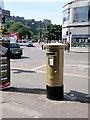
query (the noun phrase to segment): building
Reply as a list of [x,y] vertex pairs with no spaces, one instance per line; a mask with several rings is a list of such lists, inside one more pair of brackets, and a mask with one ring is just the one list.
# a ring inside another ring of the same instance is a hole
[[45,19],[43,19],[43,23],[46,24],[51,24],[51,20]]
[[0,26],[1,26],[2,14],[2,9],[4,8],[4,4],[3,0],[0,0]]
[[4,9],[4,4],[3,0],[0,0],[0,8],[3,9]]
[[1,25],[5,23],[5,16],[10,16],[10,11],[8,10],[4,10],[4,4],[3,0],[0,0],[0,22],[1,30],[3,25]]
[[70,46],[74,47],[83,46],[88,46],[90,43],[90,1],[88,0],[76,0],[74,1],[73,1],[67,4],[63,7],[63,18],[62,33],[62,40],[70,43]]

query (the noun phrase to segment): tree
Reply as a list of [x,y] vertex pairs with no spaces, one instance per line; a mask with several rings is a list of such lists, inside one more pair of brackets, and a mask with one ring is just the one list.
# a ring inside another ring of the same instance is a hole
[[6,19],[5,22],[6,23],[2,25],[4,25],[4,31],[7,32],[9,27],[15,22],[12,20],[10,20],[10,21]]
[[35,19],[32,19],[29,21],[34,22],[35,22]]
[[[28,36],[30,40],[31,36],[33,40],[34,39],[38,40],[38,35],[40,34],[41,41],[42,40],[48,38],[48,40],[58,40],[60,39],[61,41],[62,37],[62,26],[58,25],[54,24],[56,25],[51,24],[47,24],[42,22],[43,21],[35,21],[34,19],[30,19],[26,20],[23,18],[21,18],[13,16],[14,17],[10,17],[9,19],[9,16],[6,20],[6,21],[5,25],[4,23],[5,31],[12,32],[18,32],[19,34],[19,38],[21,39],[26,37],[26,33]],[[25,24],[27,21],[27,26],[25,26]],[[39,28],[41,29],[36,29]],[[42,29],[43,28],[45,29]]]
[[58,25],[54,24],[56,25],[51,24],[47,24],[47,30],[45,29],[46,27],[46,25],[42,33],[42,39],[43,37],[45,39],[47,36],[48,40],[57,40],[62,39],[62,26]]
[[8,30],[8,32],[18,32],[19,36],[19,37],[21,40],[23,35],[23,38],[26,38],[26,35],[28,35],[29,40],[32,35],[32,31],[31,33],[30,28],[29,26],[25,26],[25,25],[19,22],[16,23],[15,21],[10,27]]
[[33,35],[33,40],[39,41],[38,40],[38,35]]

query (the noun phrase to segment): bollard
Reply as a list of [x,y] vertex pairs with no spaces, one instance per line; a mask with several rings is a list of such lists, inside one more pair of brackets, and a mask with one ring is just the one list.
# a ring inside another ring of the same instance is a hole
[[46,50],[47,58],[47,75],[46,90],[46,95],[48,99],[57,100],[62,100],[64,96],[63,93],[64,95],[63,88],[64,88],[63,81],[63,63],[64,47],[66,46],[65,44],[57,43],[52,43],[48,44],[43,45],[45,46],[47,51]]

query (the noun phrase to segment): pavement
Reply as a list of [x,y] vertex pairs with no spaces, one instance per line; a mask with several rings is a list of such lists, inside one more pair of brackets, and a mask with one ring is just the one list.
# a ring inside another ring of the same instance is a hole
[[71,47],[70,52],[83,53],[90,53],[90,48],[88,47]]

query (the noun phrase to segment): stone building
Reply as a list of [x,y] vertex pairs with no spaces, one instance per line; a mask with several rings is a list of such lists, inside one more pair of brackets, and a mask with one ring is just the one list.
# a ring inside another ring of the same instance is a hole
[[73,1],[67,4],[63,7],[63,18],[62,33],[62,40],[70,43],[70,46],[75,47],[82,46],[80,47],[88,46],[90,43],[90,1],[88,0],[77,0]]

